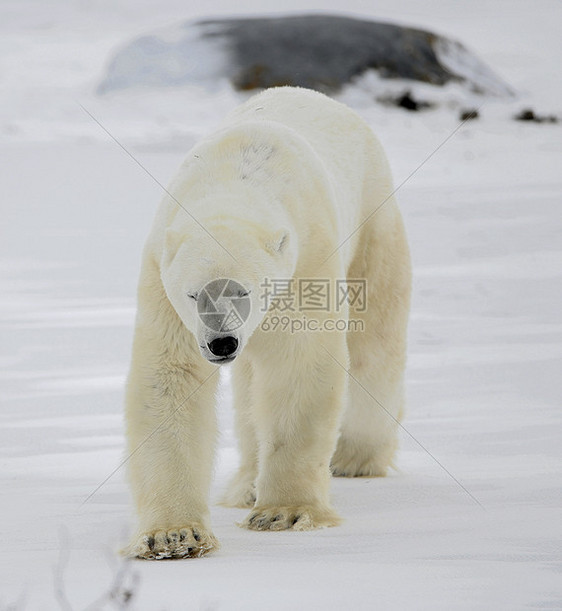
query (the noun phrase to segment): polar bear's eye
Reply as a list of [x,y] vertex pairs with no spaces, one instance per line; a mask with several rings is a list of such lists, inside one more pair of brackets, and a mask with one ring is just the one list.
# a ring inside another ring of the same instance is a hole
[[241,298],[244,297],[248,297],[251,292],[251,290],[239,290],[237,296]]
[[195,301],[197,301],[198,297],[198,294],[196,293],[189,293],[188,291],[187,295],[189,298]]

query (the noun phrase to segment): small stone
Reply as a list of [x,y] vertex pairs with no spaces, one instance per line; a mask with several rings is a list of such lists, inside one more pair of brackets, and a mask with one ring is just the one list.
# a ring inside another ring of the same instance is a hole
[[462,111],[461,110],[460,119],[460,120],[464,122],[464,121],[473,120],[479,118],[479,114],[477,110],[475,109],[467,109]]

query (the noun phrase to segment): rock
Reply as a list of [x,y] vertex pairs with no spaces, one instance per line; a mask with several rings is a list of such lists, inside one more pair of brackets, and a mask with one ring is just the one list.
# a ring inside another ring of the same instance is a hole
[[392,105],[411,111],[418,111],[430,108],[434,106],[434,104],[426,101],[422,101],[414,97],[411,91],[407,91],[397,97],[383,97],[377,98],[382,104]]
[[465,121],[477,119],[479,117],[479,113],[478,110],[474,109],[465,109],[467,110],[462,110],[460,114],[460,121],[465,122]]
[[464,84],[469,90],[494,95],[511,95],[510,88],[460,43],[427,31],[385,23],[328,15],[298,15],[300,16],[204,20],[186,23],[174,28],[134,40],[115,54],[98,89],[100,93],[138,86],[176,86],[193,83],[215,82],[226,77],[237,89],[243,90],[283,85],[296,85],[333,93],[367,71],[376,70],[381,77],[389,79],[407,79],[440,86],[452,81]]
[[558,123],[559,119],[553,115],[538,115],[531,109],[524,109],[514,117],[515,120],[522,121],[526,121],[540,123]]

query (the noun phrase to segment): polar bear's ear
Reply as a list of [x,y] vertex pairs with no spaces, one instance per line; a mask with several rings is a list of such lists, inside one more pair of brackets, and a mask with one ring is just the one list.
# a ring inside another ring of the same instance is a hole
[[283,254],[286,250],[289,243],[290,237],[289,231],[285,230],[278,230],[270,239],[266,244],[267,248],[277,254]]

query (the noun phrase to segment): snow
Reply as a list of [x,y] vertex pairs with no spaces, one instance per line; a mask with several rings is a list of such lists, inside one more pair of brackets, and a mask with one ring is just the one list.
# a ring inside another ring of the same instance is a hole
[[228,50],[224,44],[209,44],[205,38],[212,33],[213,27],[191,27],[187,24],[176,25],[172,28],[141,37],[125,47],[116,58],[112,59],[108,68],[108,73],[98,88],[99,93],[125,88],[140,81],[155,86],[166,87],[180,84],[193,83],[209,87],[227,72]]
[[510,95],[510,91],[503,83],[499,82],[495,74],[487,66],[483,64],[462,45],[458,42],[445,39],[438,39],[436,42],[435,52],[440,63],[454,74],[464,78],[474,89],[500,96]]
[[[479,100],[481,118],[459,127],[458,108],[447,103],[418,114],[373,104],[369,78],[341,95],[370,122],[388,151],[411,243],[415,275],[408,376],[408,406],[397,470],[385,479],[333,480],[333,502],[346,521],[341,527],[306,533],[258,533],[237,528],[246,511],[212,506],[213,528],[223,547],[206,559],[156,563],[127,562],[121,588],[132,587],[134,609],[562,609],[562,524],[560,374],[562,362],[562,234],[559,126],[518,123],[511,119],[516,107],[528,104],[540,112],[559,113],[562,5],[552,0],[530,6],[524,2],[426,2],[383,0],[367,12],[358,0],[339,5],[333,0],[332,10],[436,29],[464,42],[521,94],[515,103]],[[0,608],[63,609],[115,608],[108,595],[121,565],[116,553],[133,524],[123,467],[122,395],[130,351],[140,250],[162,190],[150,175],[166,185],[191,144],[243,98],[221,82],[209,90],[196,87],[96,96],[95,90],[113,48],[138,34],[194,17],[261,12],[261,3],[244,0],[234,10],[225,0],[208,5],[163,0],[156,9],[148,0],[80,3],[21,1],[3,2],[1,53],[0,177],[3,218],[0,251],[0,401],[0,499],[4,549],[0,562]],[[213,494],[215,500],[237,465],[230,396],[226,384],[219,405],[221,432]],[[139,161],[145,172],[78,106],[82,104]],[[283,10],[305,10],[290,0]],[[318,2],[307,5],[308,11],[327,6]]]

